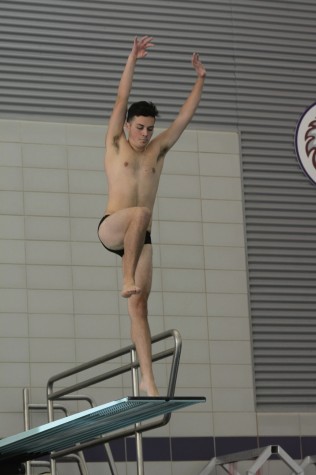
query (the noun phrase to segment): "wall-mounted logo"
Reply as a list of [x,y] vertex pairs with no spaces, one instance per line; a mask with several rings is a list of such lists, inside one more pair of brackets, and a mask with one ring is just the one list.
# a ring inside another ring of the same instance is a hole
[[311,179],[314,184],[316,184],[316,103],[314,103],[304,112],[299,121],[296,128],[295,139],[296,154],[302,168],[306,175]]

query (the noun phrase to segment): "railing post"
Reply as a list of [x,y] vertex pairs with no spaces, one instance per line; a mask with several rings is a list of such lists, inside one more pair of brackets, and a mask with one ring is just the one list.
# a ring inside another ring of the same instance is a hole
[[[136,444],[137,466],[137,475],[144,475],[143,447],[142,440],[142,433],[138,432],[137,429],[142,424],[138,423],[135,426],[135,440]],[[131,354],[132,370],[131,369],[132,377],[132,388],[134,396],[139,396],[139,387],[138,370],[137,365],[133,364],[137,362],[137,355],[136,351],[133,347],[131,350]]]

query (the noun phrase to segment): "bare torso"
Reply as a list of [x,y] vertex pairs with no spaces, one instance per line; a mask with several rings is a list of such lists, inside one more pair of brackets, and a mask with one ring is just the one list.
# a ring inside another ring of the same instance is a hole
[[154,140],[150,143],[146,149],[142,151],[134,151],[126,140],[121,140],[118,149],[112,148],[106,151],[105,160],[105,167],[108,183],[108,201],[106,209],[106,214],[111,214],[119,210],[136,206],[147,206],[152,212],[154,205],[157,191],[161,174],[163,163],[163,156],[159,157],[159,150]]

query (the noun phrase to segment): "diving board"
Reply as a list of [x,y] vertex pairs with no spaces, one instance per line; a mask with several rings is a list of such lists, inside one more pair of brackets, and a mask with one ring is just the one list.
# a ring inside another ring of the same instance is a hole
[[188,406],[206,401],[205,397],[126,397],[119,400],[113,401],[37,427],[0,440],[0,465],[9,461],[24,462],[73,446],[99,437],[103,435],[134,424],[175,411]]

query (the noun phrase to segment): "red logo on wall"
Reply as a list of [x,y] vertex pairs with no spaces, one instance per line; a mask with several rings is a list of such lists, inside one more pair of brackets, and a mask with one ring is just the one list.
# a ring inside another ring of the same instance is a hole
[[300,119],[296,128],[295,139],[296,154],[302,168],[305,173],[311,180],[316,185],[316,103],[314,103],[304,112]]

